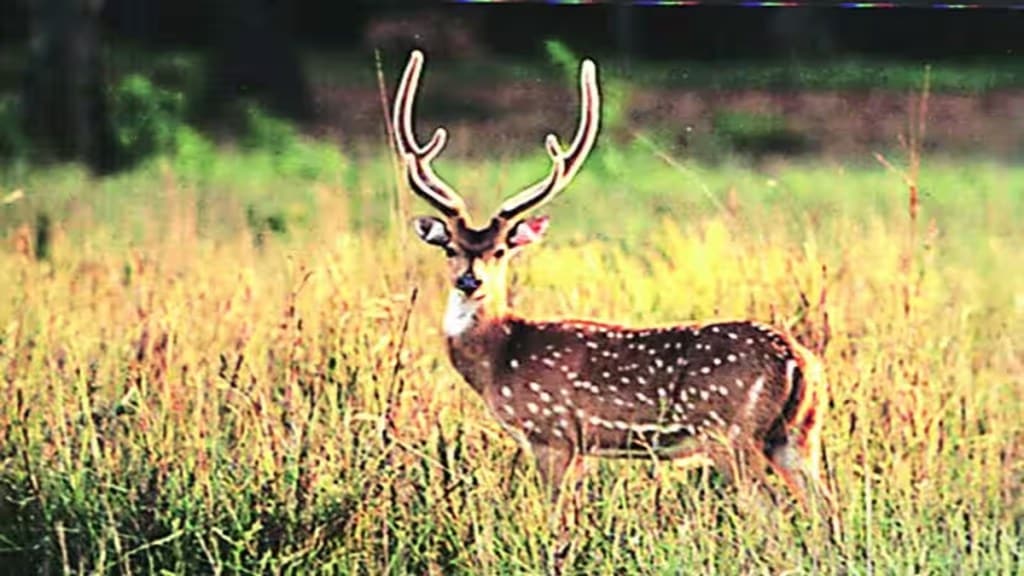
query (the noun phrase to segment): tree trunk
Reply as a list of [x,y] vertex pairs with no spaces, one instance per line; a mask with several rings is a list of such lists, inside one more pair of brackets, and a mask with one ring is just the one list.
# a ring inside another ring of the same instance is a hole
[[295,121],[304,122],[312,119],[312,100],[300,60],[292,44],[286,24],[286,4],[269,0],[214,0],[212,8],[214,18],[210,29],[212,50],[207,87],[207,111],[215,118],[221,115],[225,107],[234,104],[239,98],[251,98],[275,114]]
[[32,4],[30,19],[31,42],[29,64],[25,78],[23,102],[27,132],[39,151],[52,158],[83,161],[96,171],[106,172],[114,168],[115,160],[115,144],[105,96],[99,18],[103,0],[38,0]]
[[612,14],[615,42],[618,54],[622,59],[628,71],[632,63],[633,57],[636,50],[634,28],[634,8],[631,1],[627,0],[619,0],[616,4]]

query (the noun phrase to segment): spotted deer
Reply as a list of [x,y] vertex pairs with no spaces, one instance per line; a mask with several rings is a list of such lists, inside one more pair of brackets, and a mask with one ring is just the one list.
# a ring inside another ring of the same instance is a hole
[[585,455],[700,460],[714,464],[728,479],[740,456],[763,471],[768,463],[805,505],[808,490],[828,500],[828,492],[819,472],[820,432],[825,386],[822,369],[815,356],[787,335],[751,320],[638,329],[587,320],[539,321],[514,315],[508,303],[507,273],[509,262],[519,251],[541,239],[548,226],[547,216],[526,216],[567,187],[595,143],[599,125],[599,95],[594,62],[586,59],[580,68],[581,110],[577,133],[566,150],[553,133],[545,141],[553,165],[547,177],[504,202],[485,228],[473,227],[463,199],[434,173],[431,164],[446,144],[447,132],[439,127],[425,146],[418,143],[413,129],[413,106],[424,61],[421,51],[411,53],[394,101],[393,130],[411,190],[438,211],[442,217],[418,217],[412,222],[420,240],[444,250],[452,283],[443,322],[450,361],[503,426],[533,451],[540,476],[556,501],[568,466]]

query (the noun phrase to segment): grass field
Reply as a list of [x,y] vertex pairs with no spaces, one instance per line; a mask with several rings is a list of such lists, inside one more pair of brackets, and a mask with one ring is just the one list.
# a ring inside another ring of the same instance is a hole
[[[216,152],[196,144],[177,155],[101,181],[74,169],[6,171],[0,182],[0,224],[8,237],[0,262],[0,562],[19,573],[304,573],[315,569],[354,574],[540,574],[555,538],[525,459],[447,362],[439,327],[445,292],[441,255],[412,241],[403,222],[425,206],[409,195],[396,195],[392,167],[384,155],[349,160],[314,144],[277,152]],[[978,162],[923,161],[920,215],[910,219],[904,181],[877,165],[803,164],[768,167],[669,165],[645,148],[599,148],[575,184],[551,205],[551,240],[518,261],[514,292],[519,311],[533,315],[591,316],[635,324],[747,315],[788,327],[823,353],[831,386],[825,441],[845,529],[834,544],[801,517],[773,508],[742,510],[704,482],[701,474],[652,463],[592,462],[566,566],[579,574],[915,573],[1020,574],[1024,569],[1024,225],[1024,168]],[[544,174],[545,157],[534,155],[495,162],[444,161],[438,170],[468,196],[481,218],[506,194]]]

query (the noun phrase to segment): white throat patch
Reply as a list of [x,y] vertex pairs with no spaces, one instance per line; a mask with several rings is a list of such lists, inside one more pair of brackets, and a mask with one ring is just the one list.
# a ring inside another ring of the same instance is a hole
[[456,337],[461,335],[473,325],[475,321],[475,315],[480,306],[478,301],[469,300],[460,292],[453,289],[450,293],[443,321],[443,329],[446,335],[450,337]]

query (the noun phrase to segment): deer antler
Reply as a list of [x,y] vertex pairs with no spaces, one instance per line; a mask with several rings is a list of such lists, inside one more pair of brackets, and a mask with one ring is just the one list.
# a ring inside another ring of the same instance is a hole
[[600,115],[599,102],[599,93],[597,85],[595,64],[590,60],[585,60],[581,66],[580,82],[581,94],[581,109],[579,125],[574,139],[568,151],[563,151],[555,134],[549,134],[545,141],[547,151],[553,162],[552,171],[546,179],[526,189],[507,200],[500,206],[497,218],[508,221],[531,209],[538,207],[566,188],[580,168],[593,146],[598,132]]
[[413,106],[424,59],[423,53],[417,50],[412,52],[403,75],[396,95],[393,114],[393,121],[396,143],[401,156],[404,162],[411,189],[450,219],[464,217],[466,211],[464,199],[434,173],[430,163],[444,148],[447,138],[447,131],[442,127],[437,128],[429,142],[424,146],[417,144],[412,122]]
[[[445,147],[448,132],[442,127],[437,128],[429,142],[424,146],[417,144],[412,122],[413,105],[424,60],[422,52],[415,50],[411,54],[396,95],[393,116],[396,143],[404,162],[411,189],[449,218],[463,218],[466,214],[465,201],[455,191],[435,174],[430,163]],[[574,139],[568,150],[563,150],[555,134],[549,134],[545,141],[546,149],[553,162],[552,170],[547,178],[515,195],[500,206],[496,219],[507,222],[529,210],[544,204],[568,186],[594,145],[599,127],[599,94],[596,77],[596,67],[592,60],[585,60],[581,66],[580,82],[581,88],[581,111],[579,125]]]

